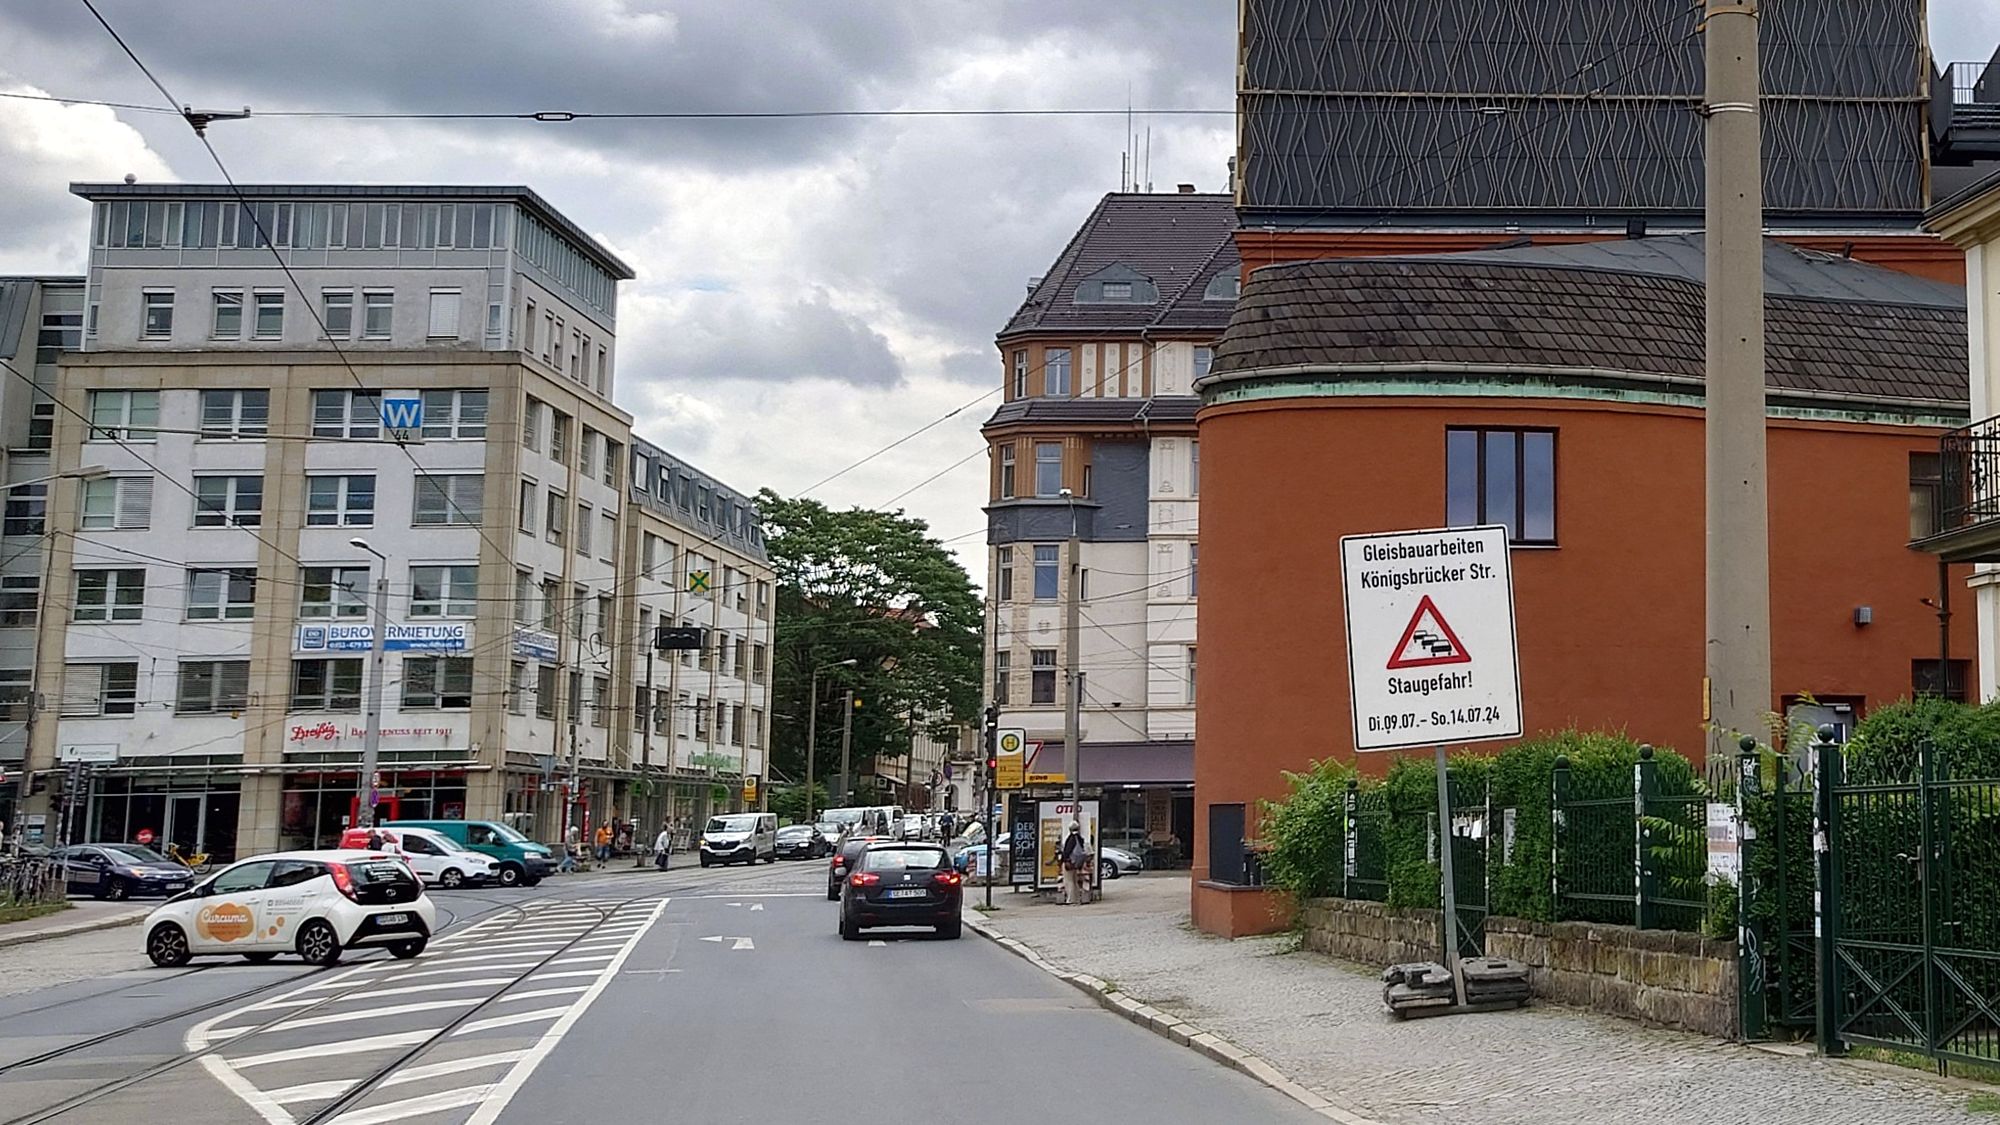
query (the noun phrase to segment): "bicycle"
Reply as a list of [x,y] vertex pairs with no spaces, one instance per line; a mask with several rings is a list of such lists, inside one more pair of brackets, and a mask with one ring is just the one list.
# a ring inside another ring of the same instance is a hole
[[203,875],[210,872],[212,865],[209,854],[204,852],[183,853],[176,843],[168,842],[164,853],[168,859],[188,869],[192,874]]

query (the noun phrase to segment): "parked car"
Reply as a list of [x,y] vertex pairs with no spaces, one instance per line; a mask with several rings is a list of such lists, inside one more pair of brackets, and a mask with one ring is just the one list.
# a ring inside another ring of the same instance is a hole
[[747,862],[753,865],[760,860],[770,863],[778,859],[777,838],[777,815],[770,813],[735,813],[715,816],[709,819],[701,836],[699,858],[700,866],[707,867],[717,863]]
[[[425,884],[450,889],[499,881],[500,862],[464,846],[441,833],[419,827],[379,828],[384,851],[404,859]],[[367,839],[370,829],[350,828],[343,833],[339,846],[343,849],[368,850]]]
[[441,834],[473,851],[489,856],[499,862],[498,882],[504,886],[525,885],[531,887],[539,883],[553,868],[549,848],[528,838],[508,825],[491,821],[445,820],[397,820],[384,823],[383,828],[425,828]]
[[1128,873],[1136,873],[1143,869],[1141,857],[1121,847],[1104,845],[1099,847],[1098,864],[1100,881],[1114,879]]
[[830,860],[827,900],[839,900],[844,882],[856,859],[869,844],[880,842],[890,842],[892,838],[886,836],[864,835],[851,835],[841,843]]
[[795,859],[814,859],[830,853],[832,845],[813,825],[795,824],[780,828],[777,833],[777,853],[780,858]]
[[68,846],[57,850],[50,857],[64,863],[69,893],[87,893],[103,899],[123,900],[134,895],[169,895],[186,890],[194,880],[193,872],[149,847],[133,844],[106,843]]
[[435,909],[412,870],[403,860],[379,853],[349,850],[277,852],[235,863],[151,912],[144,925],[144,948],[150,960],[159,967],[176,967],[200,955],[237,955],[262,963],[288,951],[317,966],[336,964],[347,949],[384,946],[398,959],[421,955],[436,924]]
[[951,867],[949,855],[938,845],[891,841],[866,846],[856,858],[856,869],[844,880],[839,931],[843,940],[857,940],[866,928],[898,926],[931,926],[942,938],[955,939],[961,935],[962,875]]

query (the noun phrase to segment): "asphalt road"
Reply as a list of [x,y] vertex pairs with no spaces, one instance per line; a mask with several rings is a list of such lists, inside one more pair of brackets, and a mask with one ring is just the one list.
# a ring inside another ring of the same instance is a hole
[[[104,964],[95,978],[0,998],[0,1125],[46,1120],[65,1122],[197,1120],[218,1125],[306,1122],[543,1125],[551,1121],[926,1119],[974,1122],[1142,1117],[1161,1124],[1322,1120],[1258,1084],[1100,1010],[1080,994],[969,932],[956,942],[890,932],[842,943],[820,862],[549,882],[532,891],[440,893],[436,900],[455,917],[423,957],[407,963],[369,952],[326,972],[285,961],[259,967],[223,958],[173,972],[140,967],[138,927],[120,953],[79,942],[79,955]],[[37,946],[37,957],[60,957],[62,939]]]

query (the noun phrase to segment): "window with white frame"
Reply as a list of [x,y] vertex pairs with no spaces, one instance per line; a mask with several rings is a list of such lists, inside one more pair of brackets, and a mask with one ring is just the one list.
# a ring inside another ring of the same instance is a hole
[[429,293],[428,337],[432,339],[457,339],[459,335],[459,316],[461,291],[456,289],[432,289]]
[[244,620],[253,617],[256,592],[256,568],[190,568],[187,573],[186,609],[186,620]]
[[542,632],[557,633],[561,631],[562,607],[561,582],[555,578],[544,578],[540,584],[542,615]]
[[253,332],[254,338],[262,340],[282,339],[286,296],[283,291],[259,291],[254,293],[254,321]]
[[326,338],[340,340],[350,339],[353,335],[355,298],[354,291],[347,289],[328,289],[322,291],[321,321]]
[[545,537],[547,541],[562,547],[566,541],[566,531],[569,503],[567,495],[552,488],[548,490],[544,518]]
[[603,440],[604,454],[601,479],[606,486],[616,488],[620,482],[620,474],[623,457],[623,445],[605,436]]
[[1016,445],[1010,441],[998,447],[999,471],[999,499],[1013,499],[1016,495]]
[[41,591],[41,576],[33,574],[0,576],[0,628],[34,627],[38,622]]
[[1200,489],[1200,440],[1194,440],[1190,443],[1190,481],[1189,494],[1198,497]]
[[402,689],[401,706],[403,710],[463,710],[472,707],[474,659],[470,657],[406,657],[402,662]]
[[1188,597],[1192,599],[1198,596],[1199,555],[1197,542],[1189,542]]
[[524,661],[511,661],[509,668],[507,708],[510,714],[525,715],[527,708],[527,698],[532,689],[529,679],[528,664]]
[[1052,704],[1056,702],[1056,686],[1057,680],[1056,649],[1031,649],[1031,704]]
[[617,517],[614,512],[600,512],[600,534],[599,538],[600,560],[607,562],[615,562],[617,549]]
[[1193,378],[1198,380],[1207,376],[1211,372],[1214,356],[1214,349],[1210,347],[1196,347],[1193,351]]
[[521,436],[523,448],[539,452],[541,445],[542,416],[547,406],[531,396],[526,399],[521,422]]
[[315,390],[313,394],[312,436],[317,437],[361,439],[375,439],[378,435],[381,422],[380,392],[372,390]]
[[580,476],[587,479],[594,475],[595,458],[597,453],[599,434],[589,426],[580,426],[579,451],[577,469]]
[[1013,352],[1013,382],[1012,399],[1026,398],[1028,373],[1028,350],[1018,349]]
[[307,477],[307,526],[371,527],[374,522],[376,482],[372,474],[314,474]]
[[256,527],[261,525],[263,490],[261,476],[244,475],[240,476],[195,476],[194,481],[195,500],[193,527],[200,528],[235,526],[240,527]]
[[153,340],[170,339],[173,333],[174,309],[174,292],[170,289],[159,289],[142,291],[142,338]]
[[1051,498],[1059,496],[1062,488],[1062,445],[1058,442],[1038,442],[1034,444],[1035,462],[1035,493],[1037,497]]
[[202,438],[263,437],[267,435],[269,418],[269,391],[265,389],[242,389],[238,390],[202,390],[200,400],[201,418],[200,428]]
[[531,628],[535,625],[536,591],[532,571],[516,570],[514,587],[514,621],[517,626]]
[[430,440],[465,440],[484,439],[487,429],[488,391],[481,389],[431,390],[422,393],[424,416],[422,436]]
[[1045,348],[1044,353],[1044,395],[1048,397],[1068,397],[1071,393],[1071,350],[1067,348]]
[[364,660],[357,658],[294,659],[289,708],[292,712],[311,711],[356,712],[360,710]]
[[571,417],[563,412],[552,410],[549,437],[549,458],[557,463],[566,466],[570,464],[569,440]]
[[537,666],[534,708],[535,716],[542,719],[554,719],[557,713],[558,699],[558,686],[557,669],[551,664],[541,664]]
[[67,718],[135,715],[137,710],[138,667],[137,662],[114,662],[110,663],[79,663],[65,665],[59,716]]
[[1007,650],[997,650],[994,654],[994,679],[992,691],[992,702],[1002,706],[1010,705],[1011,652]]
[[575,544],[576,553],[588,557],[592,552],[592,538],[594,531],[595,508],[587,503],[579,503],[577,510]]
[[1186,702],[1191,705],[1196,703],[1197,667],[1197,651],[1196,646],[1188,646],[1186,650]]
[[244,293],[241,289],[227,290],[218,289],[212,291],[212,316],[211,339],[220,340],[238,340],[242,337]]
[[346,618],[363,618],[369,614],[368,591],[370,572],[367,567],[309,567],[301,568],[301,597],[298,616],[309,619]]
[[1059,595],[1060,546],[1056,545],[1034,545],[1033,550],[1033,596],[1035,600],[1055,600]]
[[13,486],[7,490],[4,505],[4,518],[0,518],[0,536],[40,536],[46,533],[46,510],[48,486],[46,481]]
[[411,588],[410,613],[411,618],[468,618],[476,616],[478,605],[478,568],[476,564],[412,566],[410,572]]
[[98,441],[155,442],[159,416],[159,392],[154,390],[120,391],[97,390],[89,393],[88,407],[91,429],[88,440]]
[[517,520],[518,530],[531,536],[536,533],[536,514],[538,494],[538,486],[531,478],[520,481]]
[[77,622],[137,622],[143,617],[146,571],[142,568],[124,569],[80,569],[75,571],[75,594],[72,619]]
[[97,478],[84,481],[80,493],[80,527],[84,530],[144,530],[149,528],[153,487],[152,475],[133,475]]
[[394,296],[392,291],[382,290],[363,291],[363,313],[362,338],[370,340],[390,340],[392,332]]
[[612,713],[616,710],[616,703],[612,697],[610,680],[606,677],[598,676],[592,678],[591,723],[597,727],[608,727]]
[[737,746],[745,745],[744,716],[744,706],[739,703],[732,703],[729,708],[730,730],[730,744]]
[[245,660],[207,660],[203,661],[183,661],[179,664],[175,708],[176,714],[211,714],[243,711],[248,706],[250,661]]
[[415,500],[412,522],[413,526],[476,526],[480,524],[483,499],[483,474],[434,474],[419,472],[415,479]]

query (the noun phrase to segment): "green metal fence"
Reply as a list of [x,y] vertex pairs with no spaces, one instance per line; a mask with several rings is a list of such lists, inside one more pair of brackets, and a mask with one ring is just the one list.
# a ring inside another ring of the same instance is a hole
[[1387,900],[1389,888],[1385,836],[1390,819],[1386,793],[1379,785],[1362,791],[1357,780],[1349,779],[1347,789],[1345,811],[1345,835],[1346,855],[1342,897],[1383,903]]
[[1452,822],[1446,833],[1452,848],[1454,896],[1457,910],[1456,931],[1460,957],[1475,957],[1484,955],[1485,920],[1490,912],[1489,855],[1488,844],[1493,835],[1493,812],[1488,781],[1483,773],[1476,778],[1463,778],[1455,769],[1447,776]]
[[1742,985],[1743,1033],[1746,1038],[1763,1038],[1771,1028],[1811,1029],[1815,1024],[1817,999],[1817,945],[1813,849],[1813,774],[1804,761],[1787,755],[1764,755],[1753,742],[1738,759],[1738,815],[1741,825],[1739,887],[1739,973]]
[[1600,770],[1580,774],[1565,758],[1557,758],[1552,777],[1552,802],[1555,816],[1554,903],[1557,919],[1699,932],[1707,910],[1707,808],[1712,796],[1709,787],[1683,765],[1670,772],[1663,771],[1650,746],[1641,746],[1639,758],[1629,773]]
[[1606,773],[1574,774],[1567,758],[1557,758],[1552,777],[1552,801],[1555,821],[1554,904],[1557,919],[1631,925],[1637,886],[1635,803],[1630,780]]

